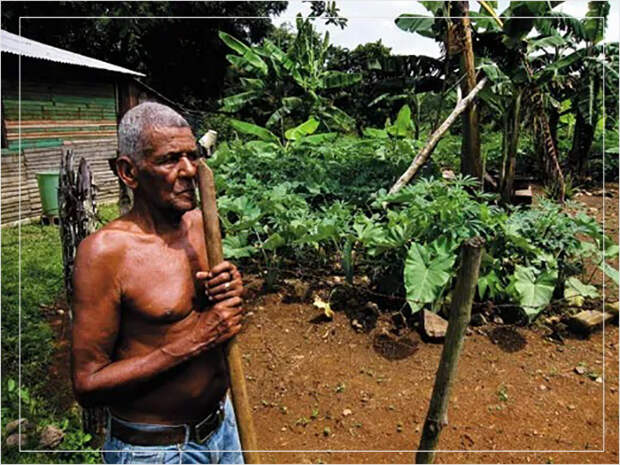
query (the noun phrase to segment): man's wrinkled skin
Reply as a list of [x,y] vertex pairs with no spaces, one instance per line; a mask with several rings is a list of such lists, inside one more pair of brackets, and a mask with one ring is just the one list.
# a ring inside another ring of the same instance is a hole
[[198,160],[196,143],[190,128],[149,128],[144,158],[137,162],[122,154],[117,161],[118,174],[126,185],[134,190],[134,207],[128,214],[110,223],[80,243],[75,265],[73,309],[74,313],[72,357],[74,389],[79,401],[85,406],[106,405],[118,417],[140,423],[175,424],[198,421],[215,409],[227,390],[229,383],[223,344],[241,330],[243,280],[236,267],[226,261],[208,271],[201,212],[196,207],[194,183]]

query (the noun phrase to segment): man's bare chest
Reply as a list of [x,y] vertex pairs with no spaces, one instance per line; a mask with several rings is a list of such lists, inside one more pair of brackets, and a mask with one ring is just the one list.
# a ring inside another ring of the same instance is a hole
[[121,283],[123,314],[129,312],[134,317],[154,322],[171,323],[180,320],[189,314],[192,310],[204,305],[204,294],[201,283],[195,279],[195,272],[206,269],[204,251],[198,250],[188,241],[169,244],[146,244],[129,251],[124,260]]

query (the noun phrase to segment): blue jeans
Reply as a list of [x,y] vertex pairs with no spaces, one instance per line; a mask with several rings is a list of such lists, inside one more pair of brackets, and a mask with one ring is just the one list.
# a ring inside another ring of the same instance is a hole
[[[244,464],[233,406],[228,396],[225,402],[225,416],[221,425],[204,444],[188,441],[189,431],[188,427],[184,443],[165,446],[144,446],[128,444],[110,435],[110,416],[108,416],[108,425],[106,437],[102,451],[104,463],[113,464],[131,464],[135,463],[176,464]],[[119,421],[134,428],[153,431],[159,429],[161,425],[128,422],[123,420],[117,419]]]

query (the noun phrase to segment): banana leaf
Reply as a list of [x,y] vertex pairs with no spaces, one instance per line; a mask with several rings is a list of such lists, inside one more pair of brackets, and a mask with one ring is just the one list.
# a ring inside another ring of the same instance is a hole
[[242,133],[255,136],[261,140],[268,142],[279,142],[278,137],[266,128],[250,123],[234,119],[230,119],[230,123],[232,127]]
[[410,14],[402,14],[395,20],[395,24],[401,29],[407,32],[417,33],[423,36],[431,38],[435,38],[435,34],[432,28],[434,22],[434,18],[422,15]]

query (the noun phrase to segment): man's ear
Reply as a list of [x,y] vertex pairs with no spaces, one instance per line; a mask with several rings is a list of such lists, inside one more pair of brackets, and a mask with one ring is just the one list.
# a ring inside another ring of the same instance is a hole
[[117,158],[116,163],[116,167],[117,173],[120,178],[128,187],[132,189],[136,189],[138,185],[137,173],[138,171],[136,164],[136,162],[126,155],[122,155]]

